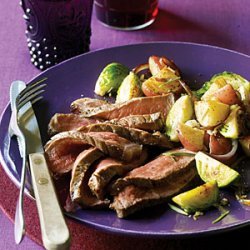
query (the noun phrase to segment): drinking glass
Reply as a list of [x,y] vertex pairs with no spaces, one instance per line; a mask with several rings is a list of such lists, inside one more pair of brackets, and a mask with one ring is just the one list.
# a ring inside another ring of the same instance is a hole
[[90,24],[93,4],[93,0],[21,0],[21,5],[24,12],[23,16],[26,22],[26,31],[27,41],[32,63],[41,70],[43,70],[64,60],[80,54],[89,51],[91,32],[91,28]]
[[158,0],[95,0],[94,3],[97,17],[100,22],[107,26],[119,29],[128,30],[135,30],[143,28],[148,26],[153,23],[158,13]]

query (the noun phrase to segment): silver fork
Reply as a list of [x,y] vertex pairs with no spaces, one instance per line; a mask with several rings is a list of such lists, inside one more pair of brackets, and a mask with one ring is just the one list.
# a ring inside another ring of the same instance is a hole
[[20,154],[23,159],[22,162],[22,167],[20,185],[20,190],[18,199],[16,207],[15,220],[15,240],[18,245],[22,241],[25,230],[25,227],[23,211],[23,198],[25,186],[27,167],[26,160],[26,147],[25,138],[19,123],[20,116],[19,115],[21,109],[30,101],[32,105],[43,98],[40,94],[45,91],[43,89],[47,84],[41,84],[45,79],[42,80],[29,85],[23,90],[15,97],[16,91],[19,87],[20,82],[17,81],[12,83],[10,91],[10,96],[12,112],[10,122],[9,131],[9,135],[11,136],[15,135],[17,138]]

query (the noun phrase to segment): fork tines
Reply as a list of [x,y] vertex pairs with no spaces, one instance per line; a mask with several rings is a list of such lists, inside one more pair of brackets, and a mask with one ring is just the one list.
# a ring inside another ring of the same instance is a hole
[[18,96],[16,100],[17,100],[17,106],[19,109],[26,104],[26,103],[30,101],[33,104],[42,99],[44,97],[39,95],[45,91],[43,88],[47,85],[46,83],[40,84],[46,80],[48,79],[46,78],[44,78],[36,82],[29,84]]

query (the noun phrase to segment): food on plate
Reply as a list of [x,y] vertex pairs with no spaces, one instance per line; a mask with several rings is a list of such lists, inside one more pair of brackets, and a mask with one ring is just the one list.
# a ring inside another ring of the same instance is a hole
[[139,77],[135,73],[131,71],[124,79],[121,84],[117,92],[116,101],[118,103],[127,101],[135,97],[140,97],[142,96],[141,83]]
[[194,103],[194,108],[197,121],[204,127],[214,127],[220,124],[227,118],[230,111],[230,106],[221,102],[214,100],[209,100],[207,101],[198,101]]
[[[71,175],[68,201],[85,209],[98,208],[109,208],[114,210],[119,218],[124,218],[146,207],[172,200],[181,207],[176,209],[187,215],[199,213],[220,206],[223,196],[220,189],[230,186],[239,187],[242,179],[237,169],[236,158],[241,159],[243,155],[250,156],[250,127],[249,120],[250,105],[249,101],[250,87],[249,82],[241,76],[234,73],[224,72],[215,75],[198,90],[192,90],[189,85],[182,77],[180,71],[173,61],[163,56],[153,56],[148,57],[148,62],[140,64],[133,69],[116,62],[107,65],[100,74],[95,86],[95,94],[102,96],[112,96],[112,100],[85,97],[73,101],[70,107],[72,112],[66,114],[58,113],[53,116],[48,126],[49,135],[53,135],[45,146],[45,150],[51,171],[54,177],[59,179],[66,175]],[[221,218],[230,212],[226,210]]]
[[219,189],[216,181],[211,181],[203,184],[190,190],[184,192],[173,197],[172,200],[173,201],[181,207],[185,212],[190,213],[194,213],[198,211],[202,211],[206,210],[210,208],[217,203],[218,203],[219,197]]
[[194,127],[190,126],[187,124],[180,122],[178,125],[177,129],[178,137],[181,143],[185,149],[190,150],[195,152],[202,151],[204,148],[204,139],[205,131],[201,129]]
[[195,156],[197,170],[199,175],[203,181],[208,182],[213,181],[217,181],[218,185],[218,187],[225,187],[227,186],[239,178],[239,173],[235,170],[222,163],[215,159],[202,152],[198,152]]
[[183,95],[176,101],[170,110],[166,120],[166,133],[169,137],[171,141],[177,142],[179,141],[178,132],[178,127],[179,123],[184,123],[189,120],[193,119],[194,112],[193,105],[191,99],[188,95]]
[[77,113],[83,115],[81,116],[107,120],[118,119],[132,115],[139,115],[152,114],[160,111],[164,118],[165,118],[173,104],[175,100],[174,96],[171,92],[167,95],[162,95],[150,97],[144,97],[134,98],[128,101],[121,103],[112,103],[101,105],[97,107],[90,107],[86,108],[85,98],[78,99],[71,104],[72,112]]
[[120,63],[109,63],[103,70],[99,76],[96,83],[94,92],[99,95],[102,96],[109,93],[116,92],[120,86],[125,77],[128,75],[130,70],[124,65]]

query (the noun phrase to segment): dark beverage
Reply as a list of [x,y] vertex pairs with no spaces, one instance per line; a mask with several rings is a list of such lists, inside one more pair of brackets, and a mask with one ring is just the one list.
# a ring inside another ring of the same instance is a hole
[[64,60],[80,54],[89,51],[91,31],[90,25],[93,2],[93,0],[21,0],[21,5],[24,12],[23,16],[26,22],[27,27],[26,32],[27,40],[32,62],[39,69],[43,70]]
[[124,29],[130,30],[143,28],[151,24],[155,19],[158,13],[158,0],[94,0],[97,18],[104,24],[115,28]]

